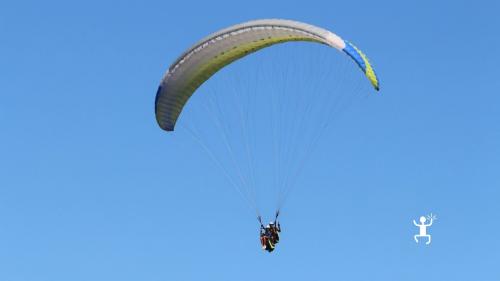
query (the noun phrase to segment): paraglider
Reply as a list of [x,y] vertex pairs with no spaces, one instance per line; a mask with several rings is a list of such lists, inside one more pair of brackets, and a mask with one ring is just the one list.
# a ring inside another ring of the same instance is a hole
[[277,243],[279,243],[280,238],[281,226],[277,219],[279,215],[279,211],[276,214],[275,220],[270,222],[269,223],[268,225],[264,227],[263,223],[262,225],[262,220],[260,216],[259,215],[258,220],[260,224],[260,240],[262,249],[270,253],[274,250]]
[[[379,81],[371,64],[365,54],[350,42],[344,40],[334,33],[320,27],[296,21],[280,19],[260,19],[238,24],[218,31],[204,38],[187,50],[173,62],[163,77],[157,90],[155,102],[155,114],[158,125],[165,131],[174,131],[178,120],[188,101],[202,84],[210,80],[212,76],[225,67],[240,59],[258,51],[271,46],[288,42],[300,41],[318,43],[334,48],[344,53],[353,60],[365,75],[372,87],[377,91],[379,90]],[[279,205],[277,211],[275,220],[264,227],[261,221],[259,210],[255,207],[260,223],[260,239],[263,249],[269,252],[273,251],[280,238],[281,227],[277,219],[281,205]],[[287,185],[291,185],[290,180],[291,176],[284,175],[283,192],[285,197],[289,191]],[[245,186],[251,185],[245,179],[239,169],[236,177]],[[234,186],[238,185],[237,180],[232,180],[229,172],[224,172]],[[209,150],[203,143],[203,138],[197,137],[197,141],[207,150]],[[319,121],[316,130],[323,130],[325,126]],[[225,144],[231,152],[234,151],[224,138]],[[305,162],[306,157],[298,157],[300,161]],[[230,165],[234,166],[239,161],[233,161]],[[309,113],[309,107],[304,110],[305,114]],[[226,122],[218,118],[217,123]],[[312,137],[314,143],[316,137],[316,132]],[[215,153],[208,151],[213,158]],[[322,106],[330,103],[320,102]],[[249,194],[246,192],[241,192],[245,196]],[[303,97],[304,101],[310,97]],[[291,139],[286,136],[282,139]],[[249,130],[245,127],[242,131]],[[291,173],[295,175],[298,171]],[[216,160],[222,166],[217,159]]]

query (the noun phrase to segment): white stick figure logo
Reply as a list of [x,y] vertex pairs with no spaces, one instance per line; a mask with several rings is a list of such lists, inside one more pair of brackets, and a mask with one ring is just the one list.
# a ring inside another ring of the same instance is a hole
[[[423,237],[423,238],[427,238],[427,242],[426,243],[427,245],[431,243],[431,235],[427,234],[427,227],[430,227],[433,223],[433,221],[437,220],[436,216],[432,214],[430,214],[427,218],[423,216],[421,216],[419,220],[420,224],[417,224],[415,220],[413,220],[414,225],[418,227],[419,227],[419,234],[415,235],[414,238],[417,244],[419,242],[418,238]],[[426,222],[428,220],[430,221],[427,225]]]

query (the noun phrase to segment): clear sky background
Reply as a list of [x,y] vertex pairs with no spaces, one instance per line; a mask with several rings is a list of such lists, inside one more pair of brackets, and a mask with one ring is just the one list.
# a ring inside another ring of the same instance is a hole
[[[499,92],[500,38],[498,34],[500,5],[495,1],[252,1],[2,1],[0,12],[0,281],[154,280],[255,280],[267,277],[276,280],[500,280],[500,204],[500,99]],[[198,150],[182,149],[157,126],[152,105],[158,84],[167,67],[181,52],[202,37],[223,27],[254,18],[291,18],[325,27],[356,43],[371,57],[382,81],[381,95],[355,107],[319,145],[289,202],[282,220],[285,229],[280,247],[270,255],[259,250],[256,221],[215,165]],[[412,241],[416,230],[411,221],[433,211],[439,219],[430,230],[434,240],[429,247]]]

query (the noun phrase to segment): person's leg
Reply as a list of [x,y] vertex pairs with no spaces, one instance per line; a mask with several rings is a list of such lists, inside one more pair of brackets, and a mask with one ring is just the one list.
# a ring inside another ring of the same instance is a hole
[[418,243],[418,241],[417,237],[419,237],[419,235],[414,235],[414,240],[415,238],[416,243]]
[[270,251],[274,250],[275,246],[272,240],[271,239],[267,239],[268,249],[269,247]]
[[431,236],[429,235],[424,236],[428,238],[427,244],[426,242],[427,245],[431,243]]

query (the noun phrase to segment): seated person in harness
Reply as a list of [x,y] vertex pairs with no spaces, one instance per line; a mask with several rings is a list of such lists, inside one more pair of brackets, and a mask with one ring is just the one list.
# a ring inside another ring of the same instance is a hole
[[[275,244],[279,243],[279,233],[281,232],[281,228],[279,222],[275,221],[271,221],[265,228],[261,223],[260,235],[260,239],[262,247],[262,249],[271,252],[275,249]],[[260,217],[259,220],[260,222]]]

